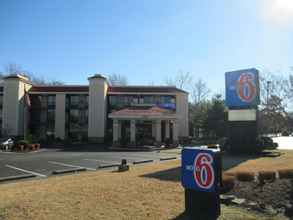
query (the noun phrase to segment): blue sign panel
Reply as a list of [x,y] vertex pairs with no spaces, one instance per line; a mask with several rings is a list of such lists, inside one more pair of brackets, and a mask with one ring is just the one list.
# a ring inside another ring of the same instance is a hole
[[244,70],[234,71],[230,72],[226,72],[225,76],[226,88],[226,95],[225,102],[228,107],[233,108],[233,107],[238,108],[248,108],[257,106],[260,102],[259,93],[259,77],[258,70],[254,69],[246,69]]
[[183,187],[188,189],[192,189],[197,191],[208,192],[216,192],[217,176],[217,172],[215,160],[214,161],[216,151],[211,149],[195,148],[189,148],[184,148],[182,151],[182,159],[181,170],[182,174],[181,179]]
[[175,110],[176,108],[176,107],[175,103],[165,103],[161,104],[158,104],[159,107],[167,109]]

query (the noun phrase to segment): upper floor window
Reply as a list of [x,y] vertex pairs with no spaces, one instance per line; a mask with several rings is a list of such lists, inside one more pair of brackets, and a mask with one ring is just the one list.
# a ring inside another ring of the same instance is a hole
[[49,95],[47,98],[47,104],[48,108],[55,108],[55,95]]
[[78,109],[87,109],[88,107],[88,95],[67,95],[66,100],[66,104],[67,108],[73,109],[71,108]]
[[0,94],[0,108],[2,108],[3,104],[3,94]]
[[32,108],[37,109],[55,109],[55,95],[30,95],[31,103],[32,104]]
[[164,108],[175,109],[176,107],[176,100],[175,96],[169,95],[113,95],[109,96],[109,103],[110,109],[119,109],[124,108],[130,106],[137,106],[135,105],[144,106],[153,106],[157,105]]

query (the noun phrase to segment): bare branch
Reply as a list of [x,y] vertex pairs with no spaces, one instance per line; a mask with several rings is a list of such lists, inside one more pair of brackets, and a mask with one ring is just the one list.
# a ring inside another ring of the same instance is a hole
[[114,86],[118,85],[122,86],[126,86],[128,83],[128,81],[126,77],[122,75],[113,73],[109,75],[108,76],[108,80],[110,84],[110,85]]
[[200,79],[197,80],[197,81],[192,84],[192,89],[191,93],[194,104],[197,104],[203,101],[207,98],[210,93],[210,91],[205,82]]
[[165,84],[169,86],[176,86],[178,88],[187,90],[191,85],[193,79],[191,74],[188,72],[184,73],[183,71],[179,71],[177,75],[173,78],[174,77],[167,77],[165,80]]

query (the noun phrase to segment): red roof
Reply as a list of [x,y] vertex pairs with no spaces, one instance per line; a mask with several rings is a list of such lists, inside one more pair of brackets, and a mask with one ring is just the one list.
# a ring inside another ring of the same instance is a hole
[[87,86],[73,86],[67,85],[69,86],[33,86],[30,90],[30,92],[87,92],[89,91],[89,87]]
[[166,93],[177,92],[181,92],[188,93],[185,91],[172,86],[110,86],[108,90],[108,92],[121,92],[125,93],[129,92],[134,93],[138,92],[157,93]]
[[152,107],[147,107],[149,108],[143,107],[144,108],[139,107],[127,108],[116,111],[113,111],[110,115],[115,117],[116,116],[156,116],[171,115],[175,115],[175,113],[173,111],[166,109],[161,108],[156,106]]
[[[109,86],[108,91],[108,93],[160,93],[167,93],[182,92],[187,93],[186,91],[170,86]],[[34,86],[29,90],[32,92],[88,92],[89,90],[89,86],[85,85],[63,85],[59,86]]]

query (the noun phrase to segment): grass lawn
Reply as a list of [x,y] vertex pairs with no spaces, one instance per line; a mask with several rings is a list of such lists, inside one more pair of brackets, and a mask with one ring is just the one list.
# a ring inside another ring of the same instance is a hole
[[[271,171],[275,171],[281,169],[293,169],[293,151],[287,150],[278,151],[281,153],[282,154],[278,157],[268,157],[270,156],[255,158],[248,158],[244,159],[244,157],[242,162],[236,164],[236,166],[231,166],[231,168],[227,170],[234,172],[232,171],[250,171],[254,172],[261,171],[267,171],[267,170]],[[232,157],[233,159],[232,155],[227,157]],[[276,153],[277,151],[272,151]],[[225,156],[224,159],[225,161]]]
[[[0,219],[42,220],[49,219],[59,220],[68,219],[180,219],[185,219],[182,214],[184,209],[184,198],[183,189],[180,183],[180,161],[169,161],[169,162],[136,166],[131,168],[130,172],[120,173],[107,171],[89,172],[72,175],[53,177],[46,179],[21,182],[0,185]],[[221,219],[231,220],[236,219],[282,219],[277,217],[271,218],[241,209],[223,206]]]

